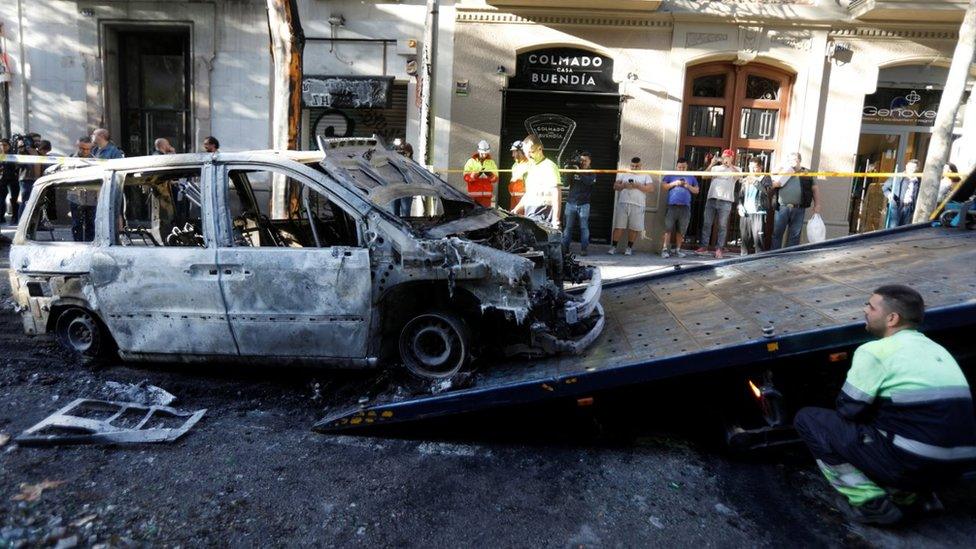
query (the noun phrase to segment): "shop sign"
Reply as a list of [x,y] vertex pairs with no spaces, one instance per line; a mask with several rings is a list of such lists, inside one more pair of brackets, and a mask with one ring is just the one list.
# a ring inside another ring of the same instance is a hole
[[455,94],[458,96],[468,96],[469,86],[469,80],[459,80],[455,82]]
[[304,76],[302,82],[302,101],[306,107],[321,107],[362,109],[383,109],[390,108],[392,104],[392,90],[394,82],[394,77],[350,76]]
[[563,47],[529,51],[518,55],[516,61],[516,74],[509,79],[509,89],[515,89],[617,93],[619,87],[613,80],[613,59],[587,50]]
[[862,123],[871,124],[905,125],[910,126],[933,126],[936,118],[941,97],[941,90],[932,90],[905,88],[879,88],[876,92],[865,97],[865,103],[862,113]]
[[540,137],[546,156],[555,161],[558,165],[562,166],[562,158],[577,126],[577,122],[568,117],[552,113],[533,115],[525,120],[524,127],[529,134],[534,134]]

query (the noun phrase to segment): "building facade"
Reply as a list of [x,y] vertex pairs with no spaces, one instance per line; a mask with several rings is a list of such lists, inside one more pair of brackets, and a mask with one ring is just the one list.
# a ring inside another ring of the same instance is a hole
[[[704,2],[635,0],[613,1],[465,0],[457,4],[453,76],[457,90],[451,110],[450,165],[459,167],[482,138],[506,151],[510,142],[532,132],[540,133],[549,155],[564,162],[575,150],[591,150],[595,168],[626,169],[632,156],[641,156],[647,169],[671,169],[678,157],[687,157],[695,170],[724,148],[735,149],[740,165],[757,156],[767,168],[777,168],[789,152],[800,151],[805,166],[819,171],[889,170],[913,157],[923,160],[966,3],[959,1],[918,2],[861,0],[852,3],[809,0]],[[864,180],[828,178],[819,181],[829,237],[843,235],[863,224],[860,205],[869,189]],[[591,211],[592,239],[607,241],[614,207],[613,175],[600,176]],[[667,199],[656,190],[647,199],[645,249],[659,246]],[[701,212],[696,212],[688,236],[695,236]]]
[[[735,149],[742,164],[753,155],[775,169],[790,151],[800,151],[808,168],[825,171],[885,171],[924,156],[966,2],[959,0],[914,1],[734,0],[725,2],[690,0],[441,0],[437,5],[432,91],[431,164],[438,169],[459,169],[484,138],[504,169],[510,166],[509,145],[532,131],[541,134],[549,155],[564,164],[580,149],[592,151],[595,168],[624,169],[632,156],[641,156],[647,169],[670,169],[682,155],[697,169],[722,148]],[[181,151],[200,150],[204,136],[215,135],[225,150],[261,149],[270,146],[271,68],[266,0],[121,1],[117,0],[12,0],[0,3],[6,115],[12,132],[36,131],[53,142],[56,150],[70,153],[74,140],[99,126],[109,128],[119,146],[129,155],[149,153],[155,137],[166,137]],[[305,37],[302,146],[314,149],[316,136],[378,136],[418,143],[426,1],[298,0]],[[870,179],[830,178],[819,181],[829,237],[872,228]],[[600,175],[591,213],[592,239],[608,240],[614,206],[613,175]],[[656,189],[647,199],[645,249],[657,245],[667,200]],[[956,146],[960,169],[971,169],[976,138],[969,136],[971,147]],[[502,206],[509,204],[504,175],[498,198]],[[700,216],[697,202],[689,235],[695,237]],[[959,133],[976,122],[958,116]],[[447,172],[452,183],[464,188],[460,174]]]
[[[270,146],[271,62],[266,0],[169,0],[164,2],[107,0],[11,0],[0,3],[0,18],[8,107],[4,110],[12,133],[37,132],[54,144],[56,151],[71,152],[74,141],[97,127],[108,127],[118,145],[130,156],[150,152],[155,137],[167,137],[178,151],[200,150],[205,136],[216,135],[223,150],[265,149]],[[378,135],[415,141],[419,130],[416,67],[422,47],[426,9],[424,0],[380,2],[351,0],[299,0],[299,15],[305,35],[302,146],[314,149],[316,136]],[[441,89],[434,87],[434,104],[450,100],[454,14],[452,2],[442,3],[439,16],[439,63],[434,72],[446,76]],[[449,128],[444,117],[435,117],[434,139],[447,142]],[[434,149],[433,162],[448,163],[446,146]]]

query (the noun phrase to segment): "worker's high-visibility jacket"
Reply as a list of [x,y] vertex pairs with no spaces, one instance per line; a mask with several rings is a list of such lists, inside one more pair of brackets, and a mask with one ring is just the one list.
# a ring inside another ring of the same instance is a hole
[[498,179],[498,166],[489,154],[482,158],[476,153],[464,164],[464,179],[467,185],[467,194],[480,204],[486,207],[492,207],[494,192],[494,186]]
[[976,422],[970,389],[964,374],[948,351],[919,332],[905,329],[885,338],[864,344],[856,350],[843,388],[837,399],[838,412],[849,419],[869,423],[890,439],[894,447],[920,458],[945,462],[976,460]]
[[522,162],[515,162],[512,167],[511,178],[508,188],[510,196],[510,209],[514,209],[518,204],[522,198],[525,192],[525,176],[528,171],[531,163],[527,160]]

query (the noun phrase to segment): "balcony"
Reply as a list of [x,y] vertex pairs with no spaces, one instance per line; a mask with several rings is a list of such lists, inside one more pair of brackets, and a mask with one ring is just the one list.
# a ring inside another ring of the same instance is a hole
[[657,10],[662,2],[658,0],[563,0],[556,2],[549,0],[485,0],[486,4],[495,7],[509,9],[542,9],[549,8],[554,10],[575,9],[595,11],[624,11],[651,12]]
[[854,0],[848,5],[848,10],[853,18],[864,21],[908,21],[922,23],[960,23],[963,18],[968,2],[964,0]]

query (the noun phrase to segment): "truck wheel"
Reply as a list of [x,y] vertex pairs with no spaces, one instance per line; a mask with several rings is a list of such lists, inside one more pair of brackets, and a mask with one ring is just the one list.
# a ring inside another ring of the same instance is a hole
[[470,334],[464,321],[451,313],[439,312],[425,312],[411,318],[403,327],[399,336],[399,353],[404,366],[413,374],[425,380],[438,380],[452,377],[462,369],[469,361],[471,356],[470,343]]
[[57,321],[56,330],[57,337],[63,346],[79,355],[84,362],[95,362],[109,357],[114,349],[114,344],[104,325],[89,311],[79,308],[73,308],[61,314]]

